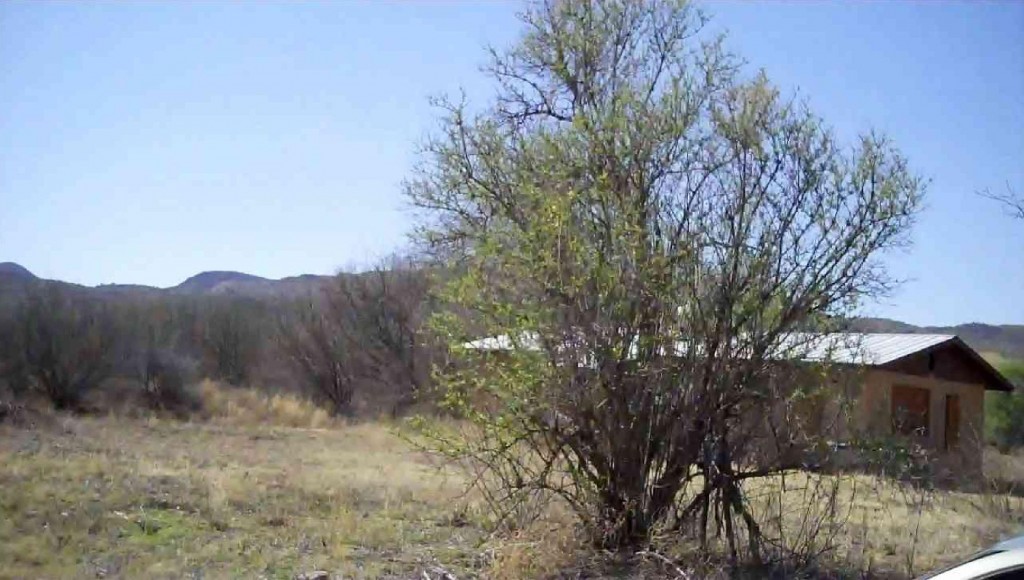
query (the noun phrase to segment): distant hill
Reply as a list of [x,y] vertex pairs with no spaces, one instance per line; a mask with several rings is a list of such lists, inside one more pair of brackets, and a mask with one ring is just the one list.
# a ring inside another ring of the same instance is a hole
[[80,288],[100,292],[106,295],[124,295],[147,294],[157,294],[165,291],[157,287],[134,284],[102,284],[98,286],[92,287],[77,286]]
[[254,297],[293,297],[305,295],[319,288],[332,277],[328,276],[304,275],[275,280],[233,271],[208,271],[193,276],[167,291],[180,294],[231,295]]
[[[307,274],[275,280],[244,273],[231,271],[208,271],[194,275],[176,286],[165,288],[133,284],[106,284],[90,287],[54,280],[48,281],[64,285],[73,290],[94,292],[106,295],[142,295],[166,293],[181,295],[230,295],[267,298],[303,296],[319,288],[333,277]],[[19,294],[42,280],[26,268],[13,262],[0,263],[0,296],[10,296]]]
[[271,282],[271,280],[257,276],[233,271],[206,271],[193,276],[169,290],[177,293],[196,294],[210,293],[214,294],[229,293],[240,287],[249,286]]
[[38,279],[31,271],[17,263],[9,262],[2,262],[0,265],[0,281],[5,281],[9,282],[14,280],[33,281]]

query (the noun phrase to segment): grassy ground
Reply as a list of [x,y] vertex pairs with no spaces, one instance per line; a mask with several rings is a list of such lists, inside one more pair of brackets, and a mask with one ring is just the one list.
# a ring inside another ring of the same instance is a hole
[[[459,577],[552,577],[579,563],[571,529],[564,521],[546,521],[517,536],[494,539],[486,532],[481,507],[461,495],[462,483],[455,475],[442,475],[383,424],[337,425],[322,429],[247,426],[237,422],[186,423],[148,419],[54,417],[46,425],[31,427],[0,426],[0,578],[126,577],[173,578],[291,578],[302,571],[325,570],[345,578],[440,578],[439,567]],[[912,497],[876,480],[861,479],[856,489],[844,482],[847,517],[835,555],[857,570],[919,572],[958,558],[1016,529],[1023,515],[1020,498],[945,492]],[[792,503],[800,502],[799,487],[791,479]],[[648,571],[633,574],[654,576],[657,561]]]
[[324,569],[349,577],[406,577],[439,561],[458,571],[475,566],[464,560],[480,539],[481,531],[456,518],[456,487],[443,479],[382,426],[361,426],[332,430],[268,429],[112,419],[64,419],[51,429],[4,429],[0,434],[0,556],[0,577],[31,578],[99,577],[249,577],[292,578],[297,572]]

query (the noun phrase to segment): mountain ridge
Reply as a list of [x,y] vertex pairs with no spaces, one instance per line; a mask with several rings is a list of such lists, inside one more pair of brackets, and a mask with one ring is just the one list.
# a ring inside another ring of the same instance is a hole
[[33,273],[23,266],[14,262],[0,262],[0,276],[28,280],[34,280],[38,279]]
[[119,283],[106,283],[93,286],[89,286],[58,280],[50,280],[38,277],[27,268],[15,262],[1,262],[0,267],[0,285],[9,288],[0,288],[10,290],[9,286],[14,286],[44,281],[53,282],[83,290],[90,290],[105,293],[161,293],[195,295],[217,295],[230,294],[257,297],[271,297],[277,295],[290,296],[302,291],[317,288],[333,276],[306,274],[273,279],[231,270],[213,270],[200,272],[173,286],[161,287],[141,284]]

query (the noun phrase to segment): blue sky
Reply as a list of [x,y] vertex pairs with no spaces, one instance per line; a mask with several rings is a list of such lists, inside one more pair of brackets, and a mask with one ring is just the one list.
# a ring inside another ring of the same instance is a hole
[[[490,87],[478,71],[485,44],[506,45],[516,36],[515,3],[479,2],[312,2],[306,3],[0,2],[0,261],[17,261],[41,276],[92,285],[113,282],[170,286],[201,270],[232,269],[274,278],[359,265],[404,244],[411,220],[398,188],[414,159],[415,144],[436,125],[427,97],[464,88],[472,99],[486,98]],[[728,46],[767,73],[783,90],[798,93],[845,138],[872,128],[888,133],[931,184],[926,210],[914,232],[914,248],[888,258],[893,274],[909,281],[894,295],[864,312],[925,325],[974,321],[1024,324],[1024,225],[974,193],[981,188],[1024,187],[1024,2],[1001,2],[710,2],[714,28],[729,31]]]

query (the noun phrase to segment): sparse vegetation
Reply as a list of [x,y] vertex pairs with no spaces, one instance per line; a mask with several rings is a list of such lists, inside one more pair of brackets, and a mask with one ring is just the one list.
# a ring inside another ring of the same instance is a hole
[[311,428],[323,428],[336,424],[329,413],[309,400],[293,393],[283,392],[271,394],[252,389],[235,387],[204,379],[195,390],[198,400],[198,416],[218,422],[241,426],[257,427],[264,426],[277,426]]
[[[528,527],[509,535],[492,535],[493,525],[481,497],[463,492],[466,483],[458,471],[439,471],[430,458],[417,452],[393,432],[397,425],[330,423],[331,429],[279,427],[261,411],[247,417],[244,404],[205,423],[142,419],[55,416],[35,428],[0,426],[0,578],[179,577],[260,577],[290,579],[300,572],[322,569],[344,578],[437,578],[442,568],[459,578],[623,577],[675,578],[679,567],[695,577],[724,578],[723,561],[694,553],[693,545],[673,536],[659,537],[646,553],[612,557],[591,551],[565,511],[554,505]],[[1020,527],[1023,501],[1014,495],[935,491],[920,493],[888,481],[863,476],[845,480],[838,496],[848,524],[835,532],[832,548],[818,559],[819,572],[857,577],[903,577],[946,564]],[[805,499],[812,476],[793,474],[785,480],[785,505],[795,506]],[[774,493],[755,494],[755,507],[766,510],[784,483],[780,479],[761,482]],[[1004,475],[1024,476],[1024,461],[999,455],[1007,461]],[[208,386],[203,398],[235,396],[237,388]],[[800,525],[788,515],[779,521],[793,529]]]
[[459,569],[481,531],[451,519],[455,492],[430,474],[430,468],[380,426],[368,425],[332,431],[284,430],[259,424],[265,417],[256,414],[243,427],[172,422],[65,418],[51,430],[3,430],[0,446],[0,544],[1,578],[139,577],[245,577],[292,578],[299,571],[325,569],[352,577],[374,578],[409,573],[439,560]]
[[1024,361],[989,355],[995,365],[1017,388],[1013,393],[992,392],[986,395],[985,407],[987,439],[1004,451],[1024,446]]
[[118,337],[112,308],[95,298],[70,294],[53,285],[43,285],[22,300],[0,328],[4,377],[9,387],[15,393],[32,393],[44,396],[58,409],[79,410],[85,395],[100,385],[115,369]]

